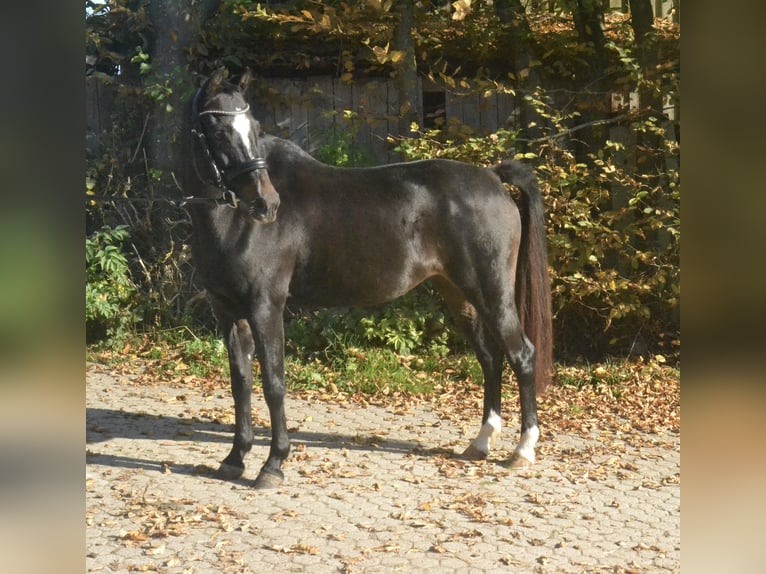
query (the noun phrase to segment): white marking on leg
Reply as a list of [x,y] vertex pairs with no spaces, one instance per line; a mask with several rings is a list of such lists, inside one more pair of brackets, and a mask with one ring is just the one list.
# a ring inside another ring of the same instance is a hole
[[473,447],[484,454],[489,454],[492,442],[496,436],[500,434],[501,430],[501,416],[491,409],[487,420],[482,426],[476,438],[472,443]]
[[251,127],[251,123],[249,117],[245,114],[240,114],[235,116],[231,126],[235,129],[240,136],[247,151],[248,159],[252,159],[254,157],[250,139]]
[[515,452],[517,455],[533,463],[535,462],[535,446],[540,434],[539,428],[536,425],[522,432],[521,439],[518,446],[516,447]]

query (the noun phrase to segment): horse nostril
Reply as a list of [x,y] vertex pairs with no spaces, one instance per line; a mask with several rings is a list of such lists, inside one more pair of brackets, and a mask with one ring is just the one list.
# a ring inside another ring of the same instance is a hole
[[279,200],[269,205],[267,212],[267,219],[270,223],[276,219],[279,206]]

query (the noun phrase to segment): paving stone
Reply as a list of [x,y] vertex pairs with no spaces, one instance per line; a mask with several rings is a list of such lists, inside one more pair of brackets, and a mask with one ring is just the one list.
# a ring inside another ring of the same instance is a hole
[[[287,402],[288,427],[293,429],[294,451],[285,466],[286,482],[278,489],[269,492],[253,491],[250,485],[268,452],[269,430],[258,428],[245,479],[228,482],[214,479],[204,470],[216,468],[230,448],[231,426],[206,420],[203,412],[233,413],[228,393],[132,384],[130,376],[111,376],[105,369],[89,367],[86,379],[86,565],[88,572],[160,571],[165,572],[297,572],[322,573],[459,572],[680,572],[680,486],[674,478],[680,471],[680,437],[621,433],[617,457],[639,469],[631,472],[598,474],[608,455],[589,460],[587,452],[603,452],[603,437],[597,427],[589,437],[543,435],[542,439],[573,455],[565,468],[552,454],[542,455],[532,471],[513,472],[492,462],[467,463],[461,472],[448,476],[431,449],[461,450],[478,428],[478,420],[459,423],[440,419],[428,406],[415,406],[397,415],[394,408],[304,401],[291,396]],[[267,412],[260,393],[254,393],[253,415],[265,420]],[[510,448],[516,435],[506,431],[498,448]],[[506,428],[513,428],[519,421],[507,421]]]

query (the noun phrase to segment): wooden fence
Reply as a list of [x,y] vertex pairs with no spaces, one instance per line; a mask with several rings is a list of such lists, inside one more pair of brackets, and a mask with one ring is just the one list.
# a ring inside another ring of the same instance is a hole
[[[350,85],[328,75],[303,78],[259,78],[254,81],[249,97],[253,114],[266,132],[289,139],[314,155],[321,146],[330,144],[342,134],[348,135],[353,145],[375,165],[399,160],[387,138],[398,135],[399,100],[395,82],[384,79],[359,79]],[[427,126],[438,117],[447,122],[454,122],[472,129],[478,135],[493,133],[499,129],[518,130],[513,95],[500,93],[476,93],[457,95],[432,84],[421,82],[417,107],[420,126]],[[87,77],[86,82],[86,149],[89,157],[99,157],[101,136],[110,132],[116,106],[116,84],[107,87],[99,78]],[[630,151],[635,145],[635,134],[626,126],[610,127],[610,140],[621,142]],[[674,110],[670,103],[665,111],[670,119],[662,123],[672,139],[674,128]],[[612,102],[615,108],[636,106],[626,93]],[[143,122],[137,113],[132,115],[136,125],[126,126],[122,117],[123,128],[141,133]],[[631,152],[621,155],[625,166],[635,162]]]
[[[379,79],[361,79],[349,84],[328,76],[289,79],[261,78],[254,81],[249,97],[253,114],[266,132],[291,140],[313,154],[322,146],[330,143],[341,134],[347,134],[356,148],[374,163],[387,163],[399,159],[393,152],[386,138],[398,135],[399,98],[395,83],[391,80]],[[513,97],[507,94],[483,94],[455,95],[428,84],[420,83],[417,107],[420,126],[428,126],[439,118],[446,121],[454,121],[474,129],[478,135],[496,132],[500,128],[515,129]],[[109,87],[97,78],[89,77],[86,81],[86,149],[92,158],[100,154],[100,136],[110,130],[115,104],[116,85]]]
[[[395,83],[391,80],[375,79],[357,80],[352,84],[343,83],[339,78],[321,76],[299,79],[270,79],[257,82],[251,99],[254,115],[261,123],[265,131],[292,140],[311,153],[329,142],[339,133],[349,134],[355,146],[378,163],[387,163],[397,158],[392,153],[386,137],[399,135],[398,122],[400,103]],[[501,127],[512,129],[513,105],[511,95],[491,93],[488,98],[481,94],[458,96],[420,82],[418,92],[421,96],[416,104],[420,126],[429,125],[438,117],[458,121],[482,134],[494,133]]]

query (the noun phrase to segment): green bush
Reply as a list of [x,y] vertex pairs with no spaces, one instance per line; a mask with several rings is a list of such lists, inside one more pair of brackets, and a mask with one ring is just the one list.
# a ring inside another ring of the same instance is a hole
[[114,227],[105,226],[86,238],[85,248],[86,262],[86,303],[85,307],[86,319],[86,335],[89,342],[122,334],[132,329],[140,317],[133,300],[137,288],[131,278],[128,261],[122,250],[122,246],[129,236],[127,226],[121,225]]
[[345,347],[375,347],[384,348],[401,355],[424,353],[442,356],[459,342],[451,328],[450,321],[438,296],[426,285],[395,301],[378,307],[365,309],[323,309],[297,313],[287,322],[286,333],[289,349],[307,357],[320,355],[326,357],[342,354]]
[[351,134],[333,129],[329,135],[324,136],[324,143],[314,152],[314,156],[320,161],[324,163],[341,167],[362,167],[372,165],[374,160],[353,144]]

